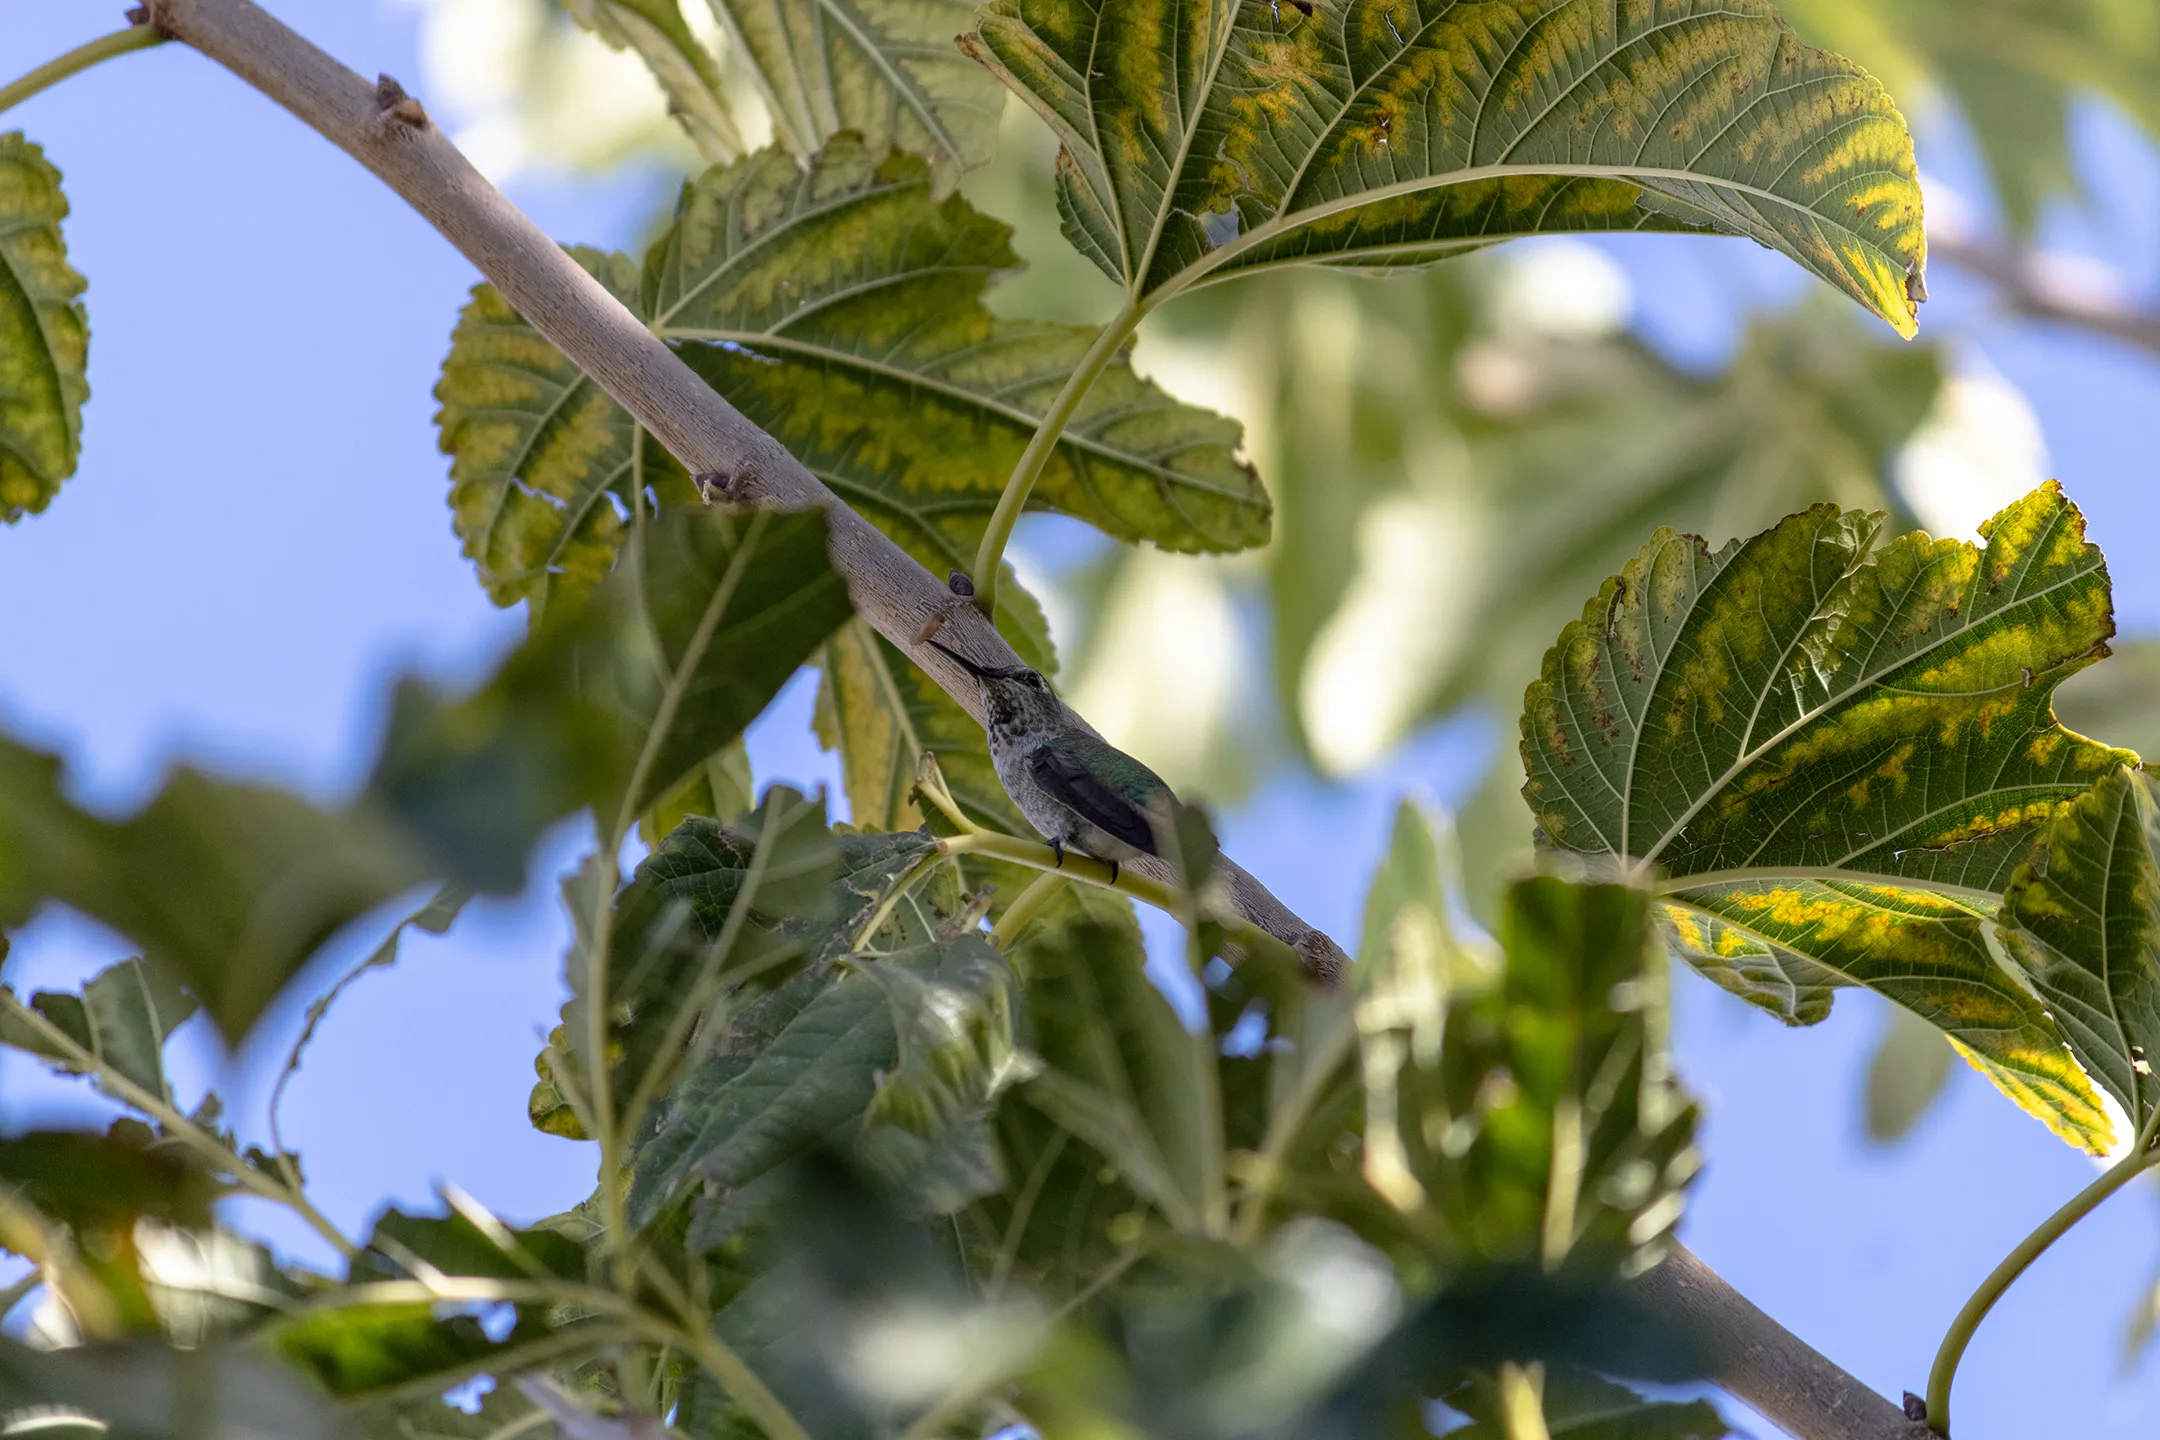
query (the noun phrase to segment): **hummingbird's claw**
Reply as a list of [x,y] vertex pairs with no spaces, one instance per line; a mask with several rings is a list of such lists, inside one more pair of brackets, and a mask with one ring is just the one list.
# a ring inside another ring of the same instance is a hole
[[1064,849],[1061,841],[1053,838],[1049,842],[1055,858],[1055,868],[1062,869],[1064,857]]
[[1119,862],[1113,860],[1108,862],[1110,871],[1110,884],[1114,886],[1117,882],[1120,871],[1120,867]]

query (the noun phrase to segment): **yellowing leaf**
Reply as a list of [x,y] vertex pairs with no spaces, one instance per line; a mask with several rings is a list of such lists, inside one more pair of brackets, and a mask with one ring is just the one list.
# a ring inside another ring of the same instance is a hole
[[1920,198],[1909,135],[1882,88],[1851,63],[1804,46],[1766,0],[1528,0],[1472,5],[1443,0],[1212,0],[1182,7],[1163,0],[993,0],[966,45],[1041,113],[1062,139],[1057,188],[1069,238],[1136,296],[1172,292],[1253,268],[1302,262],[1382,267],[1421,263],[1518,234],[1710,225],[1778,248],[1909,335],[1915,326],[1907,279],[1925,264]]
[[2113,623],[2107,573],[2077,511],[2052,483],[1994,517],[1984,547],[1912,534],[1879,546],[1880,517],[1821,505],[1714,554],[1697,539],[1661,532],[1561,635],[1526,697],[1522,729],[1526,797],[1547,843],[1665,872],[1668,924],[1680,950],[1719,981],[1795,1024],[1822,1018],[1833,986],[1860,983],[1879,990],[1958,1039],[2014,1098],[2087,1147],[2101,1144],[2108,1126],[2048,1012],[1988,951],[1981,929],[2025,847],[2080,792],[2133,756],[2070,733],[2054,721],[2049,698],[2060,679],[2104,654]]
[[2064,810],[2005,890],[2002,935],[2005,946],[2025,966],[2085,1069],[2118,1100],[2141,1132],[2160,1108],[2153,1066],[2160,1061],[2160,808],[2147,777],[2126,768],[2106,778]]
[[1003,97],[995,83],[962,55],[952,38],[968,27],[975,10],[970,0],[708,0],[745,57],[773,121],[775,137],[795,155],[808,157],[845,130],[860,134],[873,154],[896,148],[927,157],[945,186],[961,171],[987,161],[994,146]]
[[87,283],[68,263],[59,223],[69,213],[59,172],[20,131],[0,136],[0,518],[10,522],[43,510],[76,467],[80,447],[81,409],[89,394],[85,373],[88,339],[87,315],[79,298]]
[[[841,139],[805,170],[771,150],[687,186],[675,223],[653,247],[635,293],[626,259],[575,252],[708,381],[936,574],[967,567],[1014,462],[1095,332],[1080,327],[997,320],[980,302],[989,280],[1016,267],[1007,229],[952,197],[936,200],[924,165]],[[455,522],[498,603],[592,584],[606,569],[640,508],[684,503],[689,493],[681,469],[602,392],[483,285],[467,309],[440,383],[442,443],[453,456]],[[1116,537],[1181,550],[1236,550],[1266,538],[1270,508],[1250,467],[1238,458],[1236,423],[1178,403],[1120,363],[1108,370],[1066,432],[1030,504],[1081,517]],[[1001,586],[1000,626],[1023,654],[1047,657],[1047,630],[1025,592]]]

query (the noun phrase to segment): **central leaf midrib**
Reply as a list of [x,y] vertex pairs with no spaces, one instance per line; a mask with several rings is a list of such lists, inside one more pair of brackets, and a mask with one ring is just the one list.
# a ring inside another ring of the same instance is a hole
[[[1202,255],[1150,292],[1163,300],[1196,284],[1200,279],[1252,249],[1308,224],[1369,205],[1430,190],[1485,180],[1540,176],[1604,179],[1636,184],[1642,180],[1665,180],[1702,185],[1750,197],[1806,216],[1816,223],[1845,234],[1869,250],[1881,253],[1881,247],[1856,229],[1786,197],[1743,182],[1696,172],[1657,167],[1553,163],[1532,165],[1490,165],[1423,177],[1370,189],[1294,212],[1287,212]],[[1857,172],[1847,179],[1876,175],[1899,175],[1894,169]]]

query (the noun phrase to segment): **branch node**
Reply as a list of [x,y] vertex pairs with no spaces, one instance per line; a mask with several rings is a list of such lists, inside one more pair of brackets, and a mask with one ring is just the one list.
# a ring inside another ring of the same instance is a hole
[[377,110],[386,117],[417,129],[428,125],[428,117],[421,103],[407,94],[399,82],[387,74],[379,74],[374,93]]
[[693,482],[701,499],[709,505],[718,501],[741,503],[748,499],[748,491],[755,478],[749,470],[743,468],[732,475],[718,470],[702,471],[693,476]]
[[953,595],[964,598],[972,598],[977,593],[972,579],[963,570],[955,569],[948,574],[948,588]]

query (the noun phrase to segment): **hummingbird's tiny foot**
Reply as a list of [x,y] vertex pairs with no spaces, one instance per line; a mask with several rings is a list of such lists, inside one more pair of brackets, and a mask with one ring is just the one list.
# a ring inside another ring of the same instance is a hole
[[1120,871],[1120,867],[1119,862],[1113,860],[1108,862],[1110,873],[1110,884],[1114,886],[1117,883]]
[[1049,843],[1055,858],[1055,868],[1062,869],[1064,857],[1064,849],[1061,841],[1052,838]]

